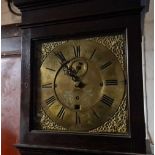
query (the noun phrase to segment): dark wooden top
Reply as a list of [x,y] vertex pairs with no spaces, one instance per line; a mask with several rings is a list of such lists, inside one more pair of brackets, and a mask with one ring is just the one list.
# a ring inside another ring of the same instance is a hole
[[[146,0],[115,0],[45,0],[47,1],[43,0],[14,0],[15,5],[22,9],[27,8],[35,7],[37,6],[42,7],[46,5],[46,6],[53,5],[53,6],[58,5],[72,4],[81,3],[91,3],[96,2],[102,4],[103,4],[103,12],[104,10],[107,11],[108,9],[108,12],[114,9],[117,10],[119,10],[126,9],[124,10],[136,8],[142,6],[144,6],[146,2]],[[93,7],[92,9],[94,9]]]
[[21,9],[22,15],[22,25],[26,26],[39,25],[42,23],[56,23],[56,21],[66,22],[71,21],[83,18],[83,20],[89,20],[90,16],[92,20],[92,16],[97,19],[112,16],[118,16],[128,14],[132,14],[138,12],[140,12],[145,5],[145,0],[45,0],[15,0],[14,2],[17,7]]

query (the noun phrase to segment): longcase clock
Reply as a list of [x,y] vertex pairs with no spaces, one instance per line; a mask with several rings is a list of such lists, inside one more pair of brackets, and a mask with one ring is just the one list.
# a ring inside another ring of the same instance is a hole
[[141,0],[123,0],[111,1],[92,0],[42,1],[25,1],[16,0],[15,3],[21,10],[22,14],[22,71],[21,116],[21,133],[20,144],[16,145],[22,155],[64,154],[116,154],[145,153],[145,132],[143,102],[142,69],[141,38],[141,12],[144,6]]

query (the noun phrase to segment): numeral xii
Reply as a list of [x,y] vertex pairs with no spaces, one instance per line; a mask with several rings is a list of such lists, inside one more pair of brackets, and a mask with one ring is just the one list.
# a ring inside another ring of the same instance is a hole
[[80,46],[73,46],[74,53],[75,57],[80,57]]

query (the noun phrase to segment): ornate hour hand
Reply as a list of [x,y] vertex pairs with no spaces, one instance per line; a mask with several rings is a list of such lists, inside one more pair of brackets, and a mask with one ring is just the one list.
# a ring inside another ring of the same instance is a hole
[[[62,67],[65,74],[71,77],[71,78],[75,83],[75,87],[83,88],[85,85],[81,80],[79,76],[77,75],[79,71],[81,68],[81,66],[76,66],[76,68],[75,70],[72,66],[70,67],[69,68],[67,64],[71,62],[69,61],[67,61],[65,57],[61,51],[58,52],[54,52],[55,55],[59,61]],[[79,53],[79,47],[77,48],[78,50]]]
[[76,59],[70,62],[70,67],[68,69],[69,72],[68,73],[72,78],[72,79],[75,83],[75,87],[81,88],[85,87],[85,85],[82,81],[81,78],[86,74],[88,67],[87,62],[84,60],[80,58],[81,59],[77,58],[79,59]]
[[77,76],[77,71],[70,67],[70,69],[65,63],[65,72],[66,72],[68,76],[70,76],[75,83],[75,87],[82,88],[86,85],[81,81],[81,80],[79,76]]
[[74,82],[81,81],[79,77],[77,75],[76,69],[75,71],[73,68],[68,68],[67,72],[68,70],[67,74],[68,72],[68,75],[72,77],[72,79]]
[[70,75],[70,70],[68,66],[67,67],[67,63],[71,62],[69,61],[67,61],[65,57],[61,51],[57,52],[54,52],[54,53],[62,67],[65,74]]

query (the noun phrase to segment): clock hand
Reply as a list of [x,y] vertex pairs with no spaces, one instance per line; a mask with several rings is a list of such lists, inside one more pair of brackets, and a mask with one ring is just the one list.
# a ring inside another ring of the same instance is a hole
[[77,76],[77,72],[71,68],[68,69],[69,73],[68,71],[69,76],[71,76],[73,81],[77,82],[75,81],[81,81],[79,77]]
[[75,83],[75,87],[82,88],[86,87],[84,86],[86,85],[82,82],[80,77],[78,76],[77,75],[78,72],[75,71],[70,73],[74,73],[71,75],[73,80]]
[[71,78],[72,76],[72,79],[75,83],[75,87],[83,88],[85,85],[81,80],[79,76],[77,76],[77,74],[79,70],[77,71],[72,68],[68,68],[67,64],[65,69],[67,69],[67,76],[68,74]]
[[[81,80],[79,76],[77,76],[77,74],[81,68],[77,68],[75,71],[72,67],[69,68],[67,64],[71,61],[66,61],[68,60],[64,59],[65,58],[61,56],[59,58],[61,61],[61,63],[64,73],[71,77],[72,79],[75,83],[75,87],[83,88],[85,85]],[[55,53],[54,53],[58,58],[59,54],[58,55]],[[63,59],[60,58],[62,57]]]

